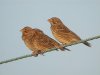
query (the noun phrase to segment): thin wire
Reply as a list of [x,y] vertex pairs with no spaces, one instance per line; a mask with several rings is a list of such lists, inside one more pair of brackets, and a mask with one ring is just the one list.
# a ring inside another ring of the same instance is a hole
[[[0,64],[2,64],[14,61],[25,58],[34,56],[31,54],[26,54],[28,55],[24,55],[19,57],[9,59],[2,61],[0,61]],[[75,45],[81,43],[86,42],[84,41],[89,41],[100,38],[100,35],[96,35],[98,36],[91,37],[80,41],[67,45],[64,45],[64,47]],[[51,49],[50,49],[44,53],[48,52],[52,52],[51,51],[57,50],[57,48],[53,48]]]

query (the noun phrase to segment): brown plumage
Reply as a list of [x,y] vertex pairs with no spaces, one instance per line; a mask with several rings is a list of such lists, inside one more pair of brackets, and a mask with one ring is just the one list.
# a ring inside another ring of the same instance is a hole
[[62,50],[66,49],[65,48],[53,39],[43,33],[43,31],[40,31],[42,30],[36,28],[32,29],[33,28],[26,26],[28,27],[25,27],[21,30],[22,34],[22,38],[26,45],[30,50],[32,50],[34,56],[38,56],[38,54],[42,54],[49,49],[54,48],[54,47],[58,48]]
[[[48,20],[51,25],[51,29],[52,33],[57,40],[63,44],[68,44],[76,42],[81,40],[81,39],[78,35],[73,32],[67,27],[66,27],[60,19],[56,17],[53,17],[49,19]],[[90,47],[91,47],[90,42],[89,44],[86,40],[86,42],[84,42],[84,44]]]

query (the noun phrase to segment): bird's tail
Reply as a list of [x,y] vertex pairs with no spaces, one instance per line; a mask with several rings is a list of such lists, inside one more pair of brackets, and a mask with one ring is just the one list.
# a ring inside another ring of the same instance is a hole
[[91,47],[91,44],[86,41],[85,40],[84,44],[89,47]]
[[61,46],[56,47],[58,48],[62,51],[68,50],[66,51],[71,51],[71,50],[60,45]]
[[64,50],[71,51],[70,49],[63,47]]
[[61,51],[66,51],[64,50],[71,51],[70,49],[69,49],[64,47],[59,49],[61,49]]

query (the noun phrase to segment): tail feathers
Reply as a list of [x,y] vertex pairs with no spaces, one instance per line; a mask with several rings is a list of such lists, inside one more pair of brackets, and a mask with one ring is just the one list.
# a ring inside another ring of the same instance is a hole
[[89,47],[91,47],[91,44],[86,41],[85,40],[84,44]]
[[71,51],[70,49],[63,47],[64,50]]
[[56,48],[60,49],[62,51],[66,51],[64,50],[71,51],[70,49],[66,48],[59,44],[60,45],[56,45]]
[[70,49],[63,47],[58,48],[62,51],[68,50],[66,51],[72,51]]

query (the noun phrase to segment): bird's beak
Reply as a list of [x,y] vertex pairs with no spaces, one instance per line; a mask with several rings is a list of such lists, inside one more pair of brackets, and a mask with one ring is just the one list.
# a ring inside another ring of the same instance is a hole
[[53,20],[52,19],[48,19],[48,21],[52,26],[53,24]]
[[48,19],[48,22],[52,22],[52,19]]

